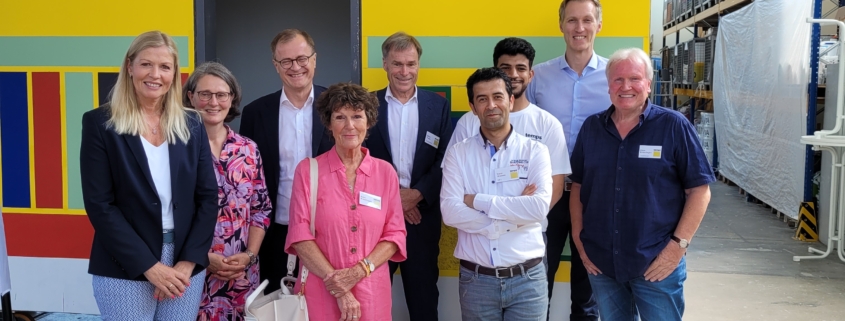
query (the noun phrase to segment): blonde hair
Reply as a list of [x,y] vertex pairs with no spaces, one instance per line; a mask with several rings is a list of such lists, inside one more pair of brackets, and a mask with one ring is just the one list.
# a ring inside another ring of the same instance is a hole
[[128,70],[128,65],[134,62],[140,52],[149,48],[166,47],[173,56],[174,66],[174,73],[170,87],[162,100],[163,109],[160,121],[163,136],[169,144],[175,144],[177,139],[187,144],[190,137],[190,131],[186,118],[186,111],[181,102],[181,78],[177,48],[173,39],[166,34],[159,31],[148,31],[135,38],[131,44],[124,59],[115,85],[111,92],[110,107],[111,116],[106,124],[120,134],[139,135],[147,133],[147,129],[133,83]]

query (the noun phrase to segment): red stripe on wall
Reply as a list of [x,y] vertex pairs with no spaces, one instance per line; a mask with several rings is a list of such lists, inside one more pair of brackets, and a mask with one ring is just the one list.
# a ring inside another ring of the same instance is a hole
[[187,73],[181,73],[181,86],[185,86],[184,85],[187,81],[188,77],[189,79],[189,74]]
[[89,259],[94,231],[87,216],[81,215],[59,215],[3,213],[7,245],[8,255],[13,256]]
[[62,167],[61,110],[59,73],[53,72],[33,72],[32,78],[34,151],[36,198],[35,208],[63,208],[63,196],[62,189],[64,185],[62,174]]

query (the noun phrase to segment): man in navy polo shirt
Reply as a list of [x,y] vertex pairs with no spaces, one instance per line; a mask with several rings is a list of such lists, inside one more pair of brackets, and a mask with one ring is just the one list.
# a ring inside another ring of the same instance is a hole
[[684,310],[683,283],[686,278],[685,252],[704,215],[710,199],[709,183],[715,179],[692,125],[680,113],[649,103],[648,98],[653,73],[649,58],[640,48],[620,50],[613,54],[606,65],[611,107],[586,119],[581,129],[571,157],[573,183],[570,202],[573,238],[589,275],[602,320],[636,320],[638,313],[645,320],[681,320]]

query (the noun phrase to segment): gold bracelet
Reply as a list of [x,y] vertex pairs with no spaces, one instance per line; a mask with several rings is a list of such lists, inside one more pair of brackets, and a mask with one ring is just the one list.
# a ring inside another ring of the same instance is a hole
[[366,273],[365,277],[369,277],[369,276],[371,272],[369,269],[369,267],[365,264],[363,260],[362,260],[358,262],[364,269],[365,273]]

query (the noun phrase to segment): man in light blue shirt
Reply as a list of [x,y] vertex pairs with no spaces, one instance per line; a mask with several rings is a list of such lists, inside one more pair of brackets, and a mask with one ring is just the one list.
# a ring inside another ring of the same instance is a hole
[[[559,24],[566,46],[564,55],[545,62],[534,67],[535,76],[525,92],[529,101],[554,115],[562,124],[568,149],[571,155],[581,127],[586,118],[596,113],[606,110],[611,104],[608,93],[608,85],[605,73],[607,59],[594,53],[594,43],[596,35],[601,29],[601,5],[599,0],[563,0],[559,9]],[[546,256],[548,266],[549,296],[553,294],[554,276],[560,263],[559,259],[571,230],[569,207],[570,188],[571,183],[567,181],[562,198],[548,213]],[[586,271],[574,244],[569,240],[572,253],[570,274],[571,300],[570,320],[589,320],[594,321],[598,319],[598,311]]]

